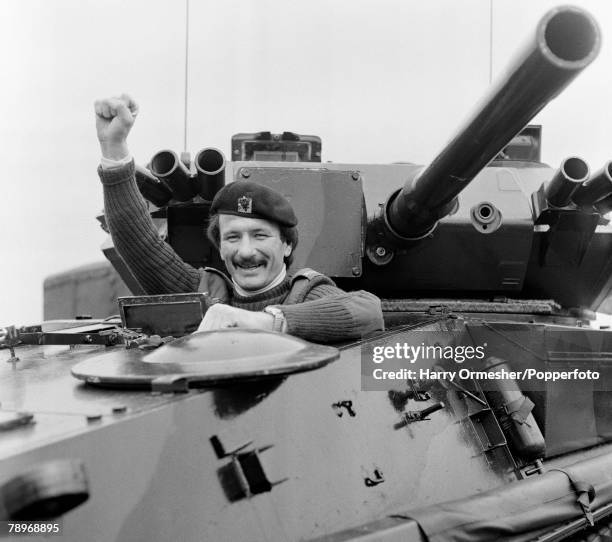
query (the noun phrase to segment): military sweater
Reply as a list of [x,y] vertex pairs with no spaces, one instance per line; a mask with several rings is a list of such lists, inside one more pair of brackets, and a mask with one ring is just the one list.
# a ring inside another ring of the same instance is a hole
[[239,296],[228,282],[222,279],[219,272],[203,269],[196,269],[183,261],[173,249],[159,235],[150,216],[147,204],[136,186],[133,161],[126,165],[110,169],[99,168],[98,172],[104,188],[105,218],[117,251],[145,292],[149,295],[204,291],[235,307],[258,312],[271,305],[280,305],[287,322],[287,333],[316,342],[332,342],[360,337],[384,328],[380,299],[366,291],[345,292],[340,289],[328,278],[311,281],[313,287],[307,287],[301,303],[285,304],[292,285],[292,277],[288,277],[280,284],[268,291],[248,297]]

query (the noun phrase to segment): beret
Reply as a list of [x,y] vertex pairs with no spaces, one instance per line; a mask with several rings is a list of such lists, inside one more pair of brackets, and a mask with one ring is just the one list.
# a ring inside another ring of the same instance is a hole
[[210,215],[223,214],[228,214],[253,218],[266,219],[288,227],[296,226],[298,222],[291,204],[282,194],[275,190],[260,184],[249,181],[236,181],[227,185],[216,194],[211,205]]

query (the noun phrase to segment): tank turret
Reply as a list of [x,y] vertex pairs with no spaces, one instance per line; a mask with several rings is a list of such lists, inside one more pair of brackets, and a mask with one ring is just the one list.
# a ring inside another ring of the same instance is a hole
[[[406,179],[403,188],[393,190],[384,202],[366,197],[369,210],[377,209],[369,222],[366,244],[367,263],[363,273],[363,286],[386,296],[403,297],[425,296],[464,297],[504,295],[555,299],[565,306],[597,308],[610,290],[610,285],[602,278],[611,265],[609,254],[610,235],[596,229],[607,223],[595,206],[612,192],[607,167],[589,181],[589,166],[577,156],[565,159],[558,172],[536,161],[504,159],[504,150],[535,115],[567,86],[598,54],[601,40],[597,24],[589,14],[571,6],[550,10],[539,22],[534,37],[469,118],[427,167],[406,167]],[[575,285],[571,292],[565,285],[569,282]]]

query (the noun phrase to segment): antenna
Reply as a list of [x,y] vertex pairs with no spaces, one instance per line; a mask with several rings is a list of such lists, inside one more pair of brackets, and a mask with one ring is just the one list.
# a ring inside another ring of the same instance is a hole
[[189,0],[185,0],[185,71],[184,94],[184,133],[183,150],[185,154],[187,151],[187,130],[188,108],[188,70],[189,48]]
[[490,24],[489,29],[490,29],[489,36],[489,85],[491,85],[492,81],[493,47],[493,0],[490,0],[489,5]]

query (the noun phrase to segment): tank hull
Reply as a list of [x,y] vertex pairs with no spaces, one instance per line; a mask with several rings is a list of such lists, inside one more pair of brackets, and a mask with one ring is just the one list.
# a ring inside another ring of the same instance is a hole
[[[179,393],[102,389],[81,383],[70,375],[70,367],[101,352],[124,356],[124,346],[94,347],[30,346],[17,349],[20,361],[2,366],[3,409],[34,412],[36,424],[7,431],[0,443],[0,480],[5,480],[51,459],[82,459],[90,481],[90,500],[63,516],[64,540],[305,540],[347,531],[410,510],[499,488],[522,478],[524,464],[498,429],[492,432],[482,420],[482,406],[454,389],[433,381],[412,396],[406,380],[396,380],[387,391],[363,391],[370,353],[376,344],[474,344],[491,331],[470,315],[417,313],[413,323],[372,339],[342,347],[339,360],[317,370],[281,378],[231,384]],[[232,465],[236,458],[256,450],[265,483],[248,495],[243,494]],[[606,445],[595,452],[582,449],[607,440],[596,432],[582,436],[550,464],[567,464],[596,453],[609,453]],[[560,326],[508,323],[508,315],[504,326],[520,326],[513,340],[538,342],[543,329],[552,331]],[[445,405],[422,420],[402,425],[406,412],[420,411],[441,402]],[[487,337],[489,351],[506,348],[505,339]],[[533,361],[516,359],[519,366]]]

